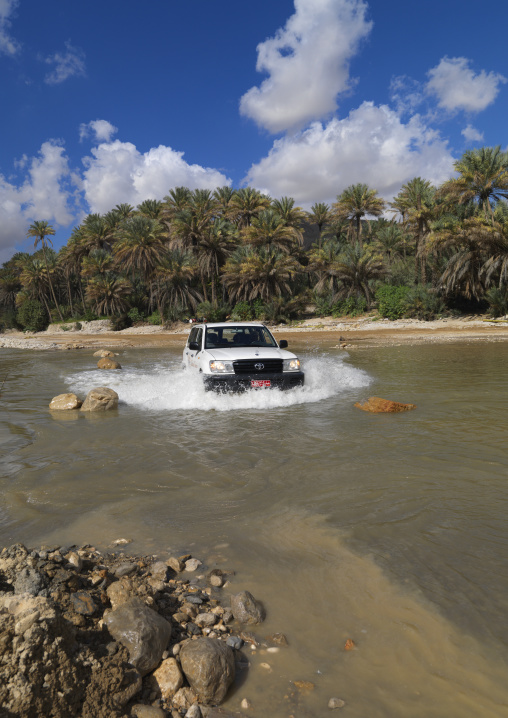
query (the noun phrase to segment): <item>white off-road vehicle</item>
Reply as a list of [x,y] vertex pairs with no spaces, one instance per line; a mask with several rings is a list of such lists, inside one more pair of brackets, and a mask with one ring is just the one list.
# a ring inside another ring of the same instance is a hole
[[290,389],[304,384],[304,374],[301,370],[299,358],[287,350],[287,340],[281,340],[278,344],[270,332],[262,323],[243,322],[239,323],[220,323],[198,324],[192,328],[183,353],[183,368],[198,372],[202,375],[206,389],[220,392],[267,388]]

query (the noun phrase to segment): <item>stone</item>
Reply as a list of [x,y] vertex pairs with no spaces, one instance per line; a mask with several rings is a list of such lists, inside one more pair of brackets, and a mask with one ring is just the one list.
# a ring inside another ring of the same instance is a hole
[[163,709],[153,706],[142,704],[137,704],[131,707],[131,715],[136,718],[166,718],[167,714]]
[[118,408],[118,394],[113,390],[106,387],[98,387],[89,391],[85,400],[81,407],[81,411],[88,411],[92,412],[112,410]]
[[79,409],[81,407],[82,403],[74,393],[65,393],[56,396],[52,399],[49,405],[49,409],[52,411],[63,411]]
[[201,710],[196,702],[195,704],[191,705],[189,709],[187,711],[184,718],[202,718]]
[[229,636],[226,641],[226,644],[230,646],[232,648],[239,650],[243,647],[244,643],[243,639],[239,637],[235,636]]
[[152,678],[152,684],[158,696],[162,697],[166,701],[170,701],[183,684],[183,677],[178,664],[175,658],[168,658],[162,661],[161,665],[154,671]]
[[32,596],[36,596],[43,591],[46,587],[45,581],[42,575],[34,569],[30,568],[22,568],[17,574],[14,583],[14,594],[24,594],[26,593]]
[[75,552],[69,552],[65,557],[69,564],[75,568],[78,573],[82,570],[83,565],[83,561],[81,557]]
[[197,698],[195,694],[191,688],[184,687],[179,689],[172,699],[172,703],[173,707],[179,711],[185,710],[186,712],[192,704],[197,702]]
[[109,350],[105,350],[103,349],[96,351],[93,355],[94,357],[105,358],[111,358],[118,355],[113,352]]
[[120,581],[116,581],[109,586],[106,590],[107,595],[110,601],[113,610],[126,603],[127,603],[131,596],[131,593],[129,589],[125,584]]
[[345,706],[345,701],[341,699],[336,697],[333,697],[329,700],[328,704],[328,708],[331,709],[336,709],[341,708]]
[[197,615],[195,619],[195,623],[201,628],[213,626],[217,621],[217,617],[214,613],[204,612],[206,613],[201,613]]
[[124,562],[116,567],[114,572],[115,576],[119,578],[130,575],[130,574],[137,573],[138,568],[135,563],[128,562]]
[[288,641],[286,637],[283,633],[278,632],[265,637],[267,638],[265,639],[273,643],[278,646],[289,646]]
[[358,402],[354,404],[355,407],[367,412],[376,413],[396,413],[408,411],[415,409],[417,405],[401,403],[377,397],[371,397],[363,404]]
[[182,669],[191,687],[197,695],[200,702],[209,705],[217,705],[223,701],[235,676],[235,660],[233,650],[222,641],[206,638],[200,638],[196,640],[187,642],[182,646],[179,657]]
[[130,661],[141,674],[145,675],[156,668],[160,662],[171,636],[171,625],[161,616],[145,604],[138,598],[134,597],[109,613],[104,617],[104,622],[113,638],[127,648],[130,657]]
[[104,370],[117,370],[122,368],[120,363],[108,357],[105,357],[98,360],[97,368]]
[[247,591],[243,591],[231,597],[231,608],[234,618],[239,622],[245,624],[254,624],[261,623],[265,618],[265,611],[263,605]]
[[198,567],[202,565],[202,562],[195,558],[191,558],[186,561],[185,562],[185,570],[189,572],[193,572],[197,570]]
[[151,573],[152,577],[156,578],[162,581],[166,581],[167,576],[168,568],[167,564],[161,561],[160,561],[153,564],[151,568]]
[[170,557],[166,562],[166,565],[177,573],[179,573],[185,570],[185,563],[178,558],[174,557]]
[[97,608],[97,607],[90,594],[85,591],[77,591],[71,595],[71,601],[73,609],[75,612],[81,615],[90,616],[94,614]]

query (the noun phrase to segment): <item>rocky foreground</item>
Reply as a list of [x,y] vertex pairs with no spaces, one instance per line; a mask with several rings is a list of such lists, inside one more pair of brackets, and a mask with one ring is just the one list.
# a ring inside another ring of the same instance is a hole
[[[228,590],[234,571],[215,569],[204,573],[202,562],[188,555],[161,560],[150,556],[128,556],[117,546],[112,553],[101,553],[91,546],[77,547],[44,546],[31,550],[18,543],[0,552],[0,717],[52,716],[57,718],[88,717],[187,718],[216,718],[236,715],[219,707],[234,684],[242,682],[250,665],[243,647],[275,653],[288,644],[282,633],[260,639],[245,629],[264,620],[264,606],[246,591],[231,595]],[[298,702],[298,681],[284,698]],[[247,700],[241,708],[249,709]]]

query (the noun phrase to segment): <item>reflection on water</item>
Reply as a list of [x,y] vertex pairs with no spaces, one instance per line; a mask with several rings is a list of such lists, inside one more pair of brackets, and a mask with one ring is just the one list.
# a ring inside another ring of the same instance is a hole
[[[508,508],[505,401],[508,380],[505,373],[507,345],[368,348],[348,357],[334,348],[304,351],[307,386],[287,393],[264,391],[229,398],[205,393],[197,379],[180,371],[180,355],[176,351],[126,350],[120,358],[124,371],[107,373],[91,369],[96,361],[88,354],[4,352],[0,359],[12,371],[0,403],[0,451],[1,465],[0,543],[91,542],[104,547],[123,535],[134,539],[133,550],[156,552],[193,550],[211,566],[222,559],[238,570],[232,590],[247,588],[265,601],[269,616],[259,635],[283,630],[292,646],[276,654],[253,656],[249,681],[227,703],[234,710],[245,695],[253,702],[252,716],[288,716],[284,697],[290,680],[311,680],[317,688],[297,706],[295,715],[324,715],[331,695],[346,699],[348,714],[359,717],[508,716],[508,689],[505,684],[508,637],[508,590],[506,513]],[[120,409],[112,414],[49,414],[47,406],[53,395],[71,390],[82,395],[102,383],[119,391]],[[416,411],[398,415],[370,415],[352,408],[353,403],[373,394],[418,404]],[[269,682],[259,663],[267,661],[273,666]],[[345,653],[344,641],[351,636],[358,648]],[[227,543],[220,560],[213,545]]]

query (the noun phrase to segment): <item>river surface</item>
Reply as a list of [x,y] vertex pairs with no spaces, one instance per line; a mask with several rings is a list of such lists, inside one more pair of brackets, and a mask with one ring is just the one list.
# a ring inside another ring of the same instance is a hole
[[[88,543],[103,549],[119,538],[132,538],[131,552],[159,554],[192,552],[209,567],[236,568],[237,574],[225,593],[248,589],[267,606],[267,621],[256,630],[260,637],[281,630],[291,644],[277,653],[252,655],[248,679],[233,692],[224,706],[236,711],[245,697],[251,701],[253,718],[331,716],[327,703],[333,695],[347,702],[339,714],[357,718],[508,718],[508,454],[507,449],[508,343],[359,348],[347,353],[335,347],[336,336],[313,347],[312,339],[295,337],[289,347],[303,358],[307,386],[285,393],[262,391],[235,397],[206,395],[198,381],[180,371],[181,352],[174,349],[120,349],[121,372],[98,372],[91,352],[36,352],[0,350],[0,382],[8,373],[0,400],[0,546],[20,541],[26,545]],[[51,415],[47,408],[52,396],[71,390],[82,396],[100,384],[116,389],[121,399],[118,411],[101,415],[76,412]],[[357,410],[352,404],[373,395],[417,404],[417,410],[402,414],[374,415]],[[316,688],[295,702],[285,698],[294,680],[311,681]],[[355,650],[344,651],[346,639],[355,641]]]

